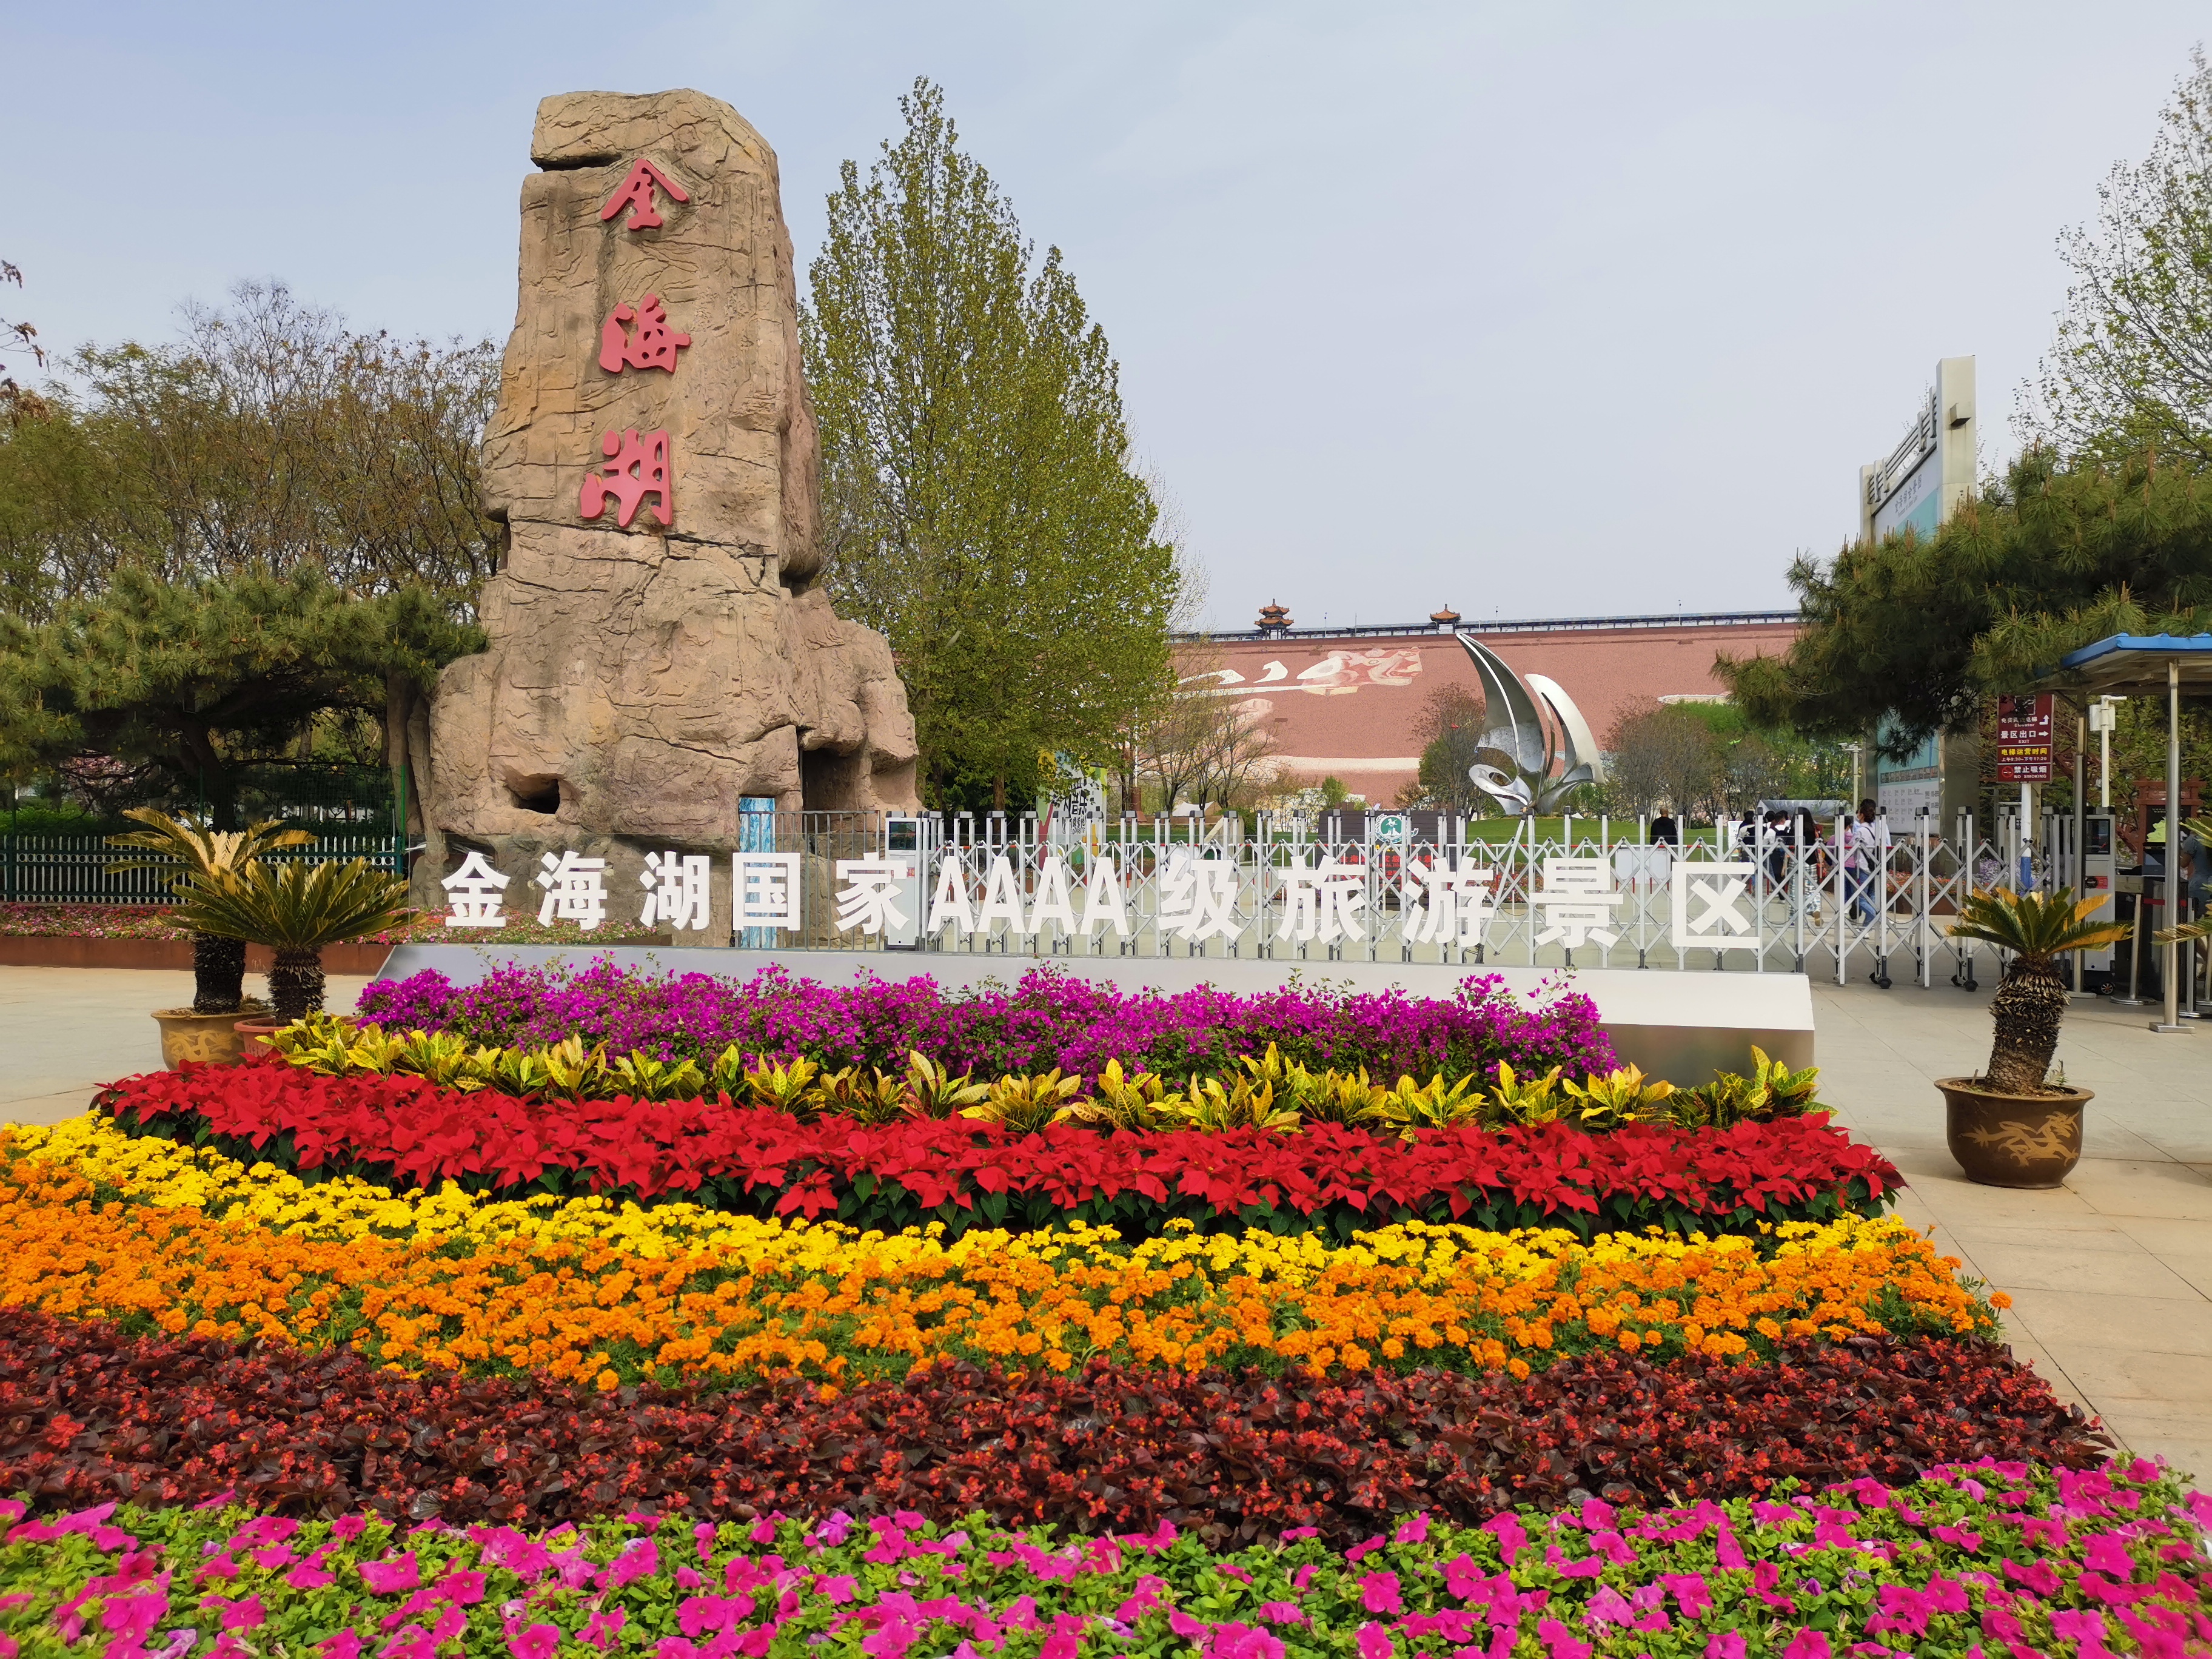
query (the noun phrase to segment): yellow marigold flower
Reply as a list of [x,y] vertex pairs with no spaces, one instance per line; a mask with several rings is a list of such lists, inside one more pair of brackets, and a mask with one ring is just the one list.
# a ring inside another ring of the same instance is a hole
[[[456,1188],[399,1194],[354,1181],[307,1183],[200,1150],[131,1137],[90,1115],[62,1126],[0,1132],[0,1212],[14,1249],[0,1263],[0,1300],[72,1316],[144,1316],[167,1330],[255,1334],[314,1348],[343,1341],[394,1367],[514,1365],[610,1387],[641,1376],[895,1376],[916,1364],[957,1358],[1066,1370],[1087,1358],[1184,1367],[1291,1359],[1322,1367],[1441,1363],[1528,1373],[1529,1361],[1612,1344],[1739,1354],[1791,1328],[1832,1337],[1882,1327],[1875,1310],[1900,1302],[1917,1318],[1964,1332],[1994,1328],[1993,1315],[1946,1268],[1927,1239],[1894,1218],[1783,1225],[1764,1256],[1757,1240],[1610,1234],[1585,1244],[1560,1229],[1496,1234],[1451,1224],[1376,1228],[1338,1248],[1313,1235],[1199,1237],[1186,1224],[1133,1244],[1100,1227],[1023,1236],[980,1229],[949,1241],[940,1224],[898,1234],[592,1198],[485,1202]],[[94,1182],[124,1201],[93,1208]]]

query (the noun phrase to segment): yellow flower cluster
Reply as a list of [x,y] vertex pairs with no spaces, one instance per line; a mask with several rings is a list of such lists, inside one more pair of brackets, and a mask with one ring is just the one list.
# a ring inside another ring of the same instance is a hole
[[1339,1248],[1310,1237],[1171,1235],[1132,1244],[1100,1228],[1024,1235],[977,1230],[948,1241],[937,1227],[888,1237],[830,1224],[740,1218],[684,1205],[616,1206],[594,1199],[483,1203],[454,1188],[400,1195],[349,1179],[311,1185],[273,1169],[123,1133],[92,1116],[54,1128],[0,1133],[0,1218],[14,1248],[0,1263],[0,1304],[143,1322],[164,1329],[320,1346],[343,1343],[400,1368],[532,1369],[610,1387],[639,1376],[871,1376],[945,1357],[1065,1369],[1093,1357],[1178,1367],[1294,1361],[1326,1368],[1431,1364],[1514,1370],[1592,1347],[1740,1356],[1790,1337],[1842,1337],[1888,1328],[1966,1333],[1991,1328],[1992,1316],[1926,1239],[1898,1220],[1784,1224],[1766,1242],[1609,1234],[1586,1246],[1565,1231],[1492,1232],[1416,1223],[1376,1230]]

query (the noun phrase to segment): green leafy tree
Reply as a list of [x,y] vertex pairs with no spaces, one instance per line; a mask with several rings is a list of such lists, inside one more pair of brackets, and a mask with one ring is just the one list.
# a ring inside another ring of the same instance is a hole
[[149,792],[204,796],[218,830],[235,829],[238,773],[243,763],[288,743],[326,710],[380,714],[394,676],[426,688],[446,661],[481,647],[481,635],[420,586],[366,595],[341,589],[311,565],[283,577],[258,573],[173,586],[137,566],[122,568],[100,598],[70,600],[43,624],[0,616],[0,769],[13,779],[47,773],[91,757],[136,769]]
[[2063,466],[2053,451],[2037,448],[2016,463],[2002,483],[1966,503],[1930,538],[1905,536],[1845,548],[1831,564],[1800,556],[1789,573],[1806,626],[1786,655],[1717,661],[1744,714],[1759,726],[1785,726],[1814,738],[1851,740],[1890,715],[1884,746],[1900,759],[1931,732],[1972,730],[1985,697],[2020,688],[2074,648],[2122,631],[2196,633],[2212,628],[2212,474],[2142,457],[2115,461],[2091,456]]
[[[337,314],[302,304],[280,285],[243,284],[226,308],[187,307],[182,338],[171,344],[88,347],[72,360],[78,390],[50,398],[45,419],[0,428],[0,609],[27,623],[47,623],[72,601],[97,601],[131,568],[187,586],[263,573],[314,572],[356,596],[410,592],[427,597],[458,623],[471,620],[482,581],[495,569],[503,538],[479,501],[476,449],[496,392],[497,356],[489,342],[436,343],[352,330]],[[381,743],[349,744],[362,761],[379,750],[415,814],[420,791],[406,776],[422,769],[415,745],[427,739],[427,687],[401,652],[373,709],[349,694],[344,709],[362,709],[362,732],[381,725]]]
[[1176,550],[1156,534],[1158,507],[1130,463],[1115,360],[1055,247],[1036,265],[1010,205],[980,165],[962,152],[939,88],[922,80],[900,101],[907,131],[861,178],[855,162],[844,166],[800,322],[821,433],[824,532],[833,560],[828,581],[842,610],[889,636],[915,716],[932,802],[1006,801],[1033,788],[1041,755],[1060,750],[1092,764],[1113,760],[1139,713],[1171,695],[1169,629],[1179,586]]
[[1414,734],[1423,744],[1419,763],[1417,798],[1420,805],[1455,814],[1480,814],[1490,810],[1490,800],[1472,781],[1469,769],[1479,761],[1484,727],[1485,704],[1480,695],[1462,685],[1448,682],[1429,693]]
[[2024,423],[2045,444],[2069,456],[2153,452],[2186,455],[2197,465],[2212,464],[2212,66],[2200,47],[2160,117],[2160,134],[2140,164],[2117,164],[2100,189],[2097,222],[2067,231],[2058,246],[2072,278],[2052,349],[2022,398]]

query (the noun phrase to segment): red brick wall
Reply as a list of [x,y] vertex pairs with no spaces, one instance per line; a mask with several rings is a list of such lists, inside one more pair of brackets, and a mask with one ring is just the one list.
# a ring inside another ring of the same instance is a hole
[[[1416,773],[1420,744],[1414,733],[1425,702],[1436,686],[1455,682],[1480,691],[1467,653],[1448,633],[1399,635],[1322,635],[1217,641],[1206,648],[1243,679],[1224,690],[1243,697],[1272,727],[1285,763],[1313,778],[1332,773],[1374,803],[1387,804]],[[1716,653],[1779,655],[1798,632],[1792,623],[1759,623],[1486,633],[1478,637],[1518,673],[1543,673],[1565,688],[1601,743],[1623,703],[1644,706],[1666,695],[1717,693],[1723,690],[1711,672]]]

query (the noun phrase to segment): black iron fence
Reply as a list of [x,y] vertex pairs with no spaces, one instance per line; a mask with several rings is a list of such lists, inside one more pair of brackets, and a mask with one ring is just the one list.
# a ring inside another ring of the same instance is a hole
[[[136,853],[110,846],[103,836],[93,836],[0,835],[0,879],[7,902],[164,905],[177,902],[172,889],[183,866],[155,854]],[[406,874],[405,843],[388,835],[323,836],[314,845],[263,855],[270,862],[345,862],[359,857],[394,875]],[[118,871],[110,867],[120,860],[143,859],[148,865]]]

